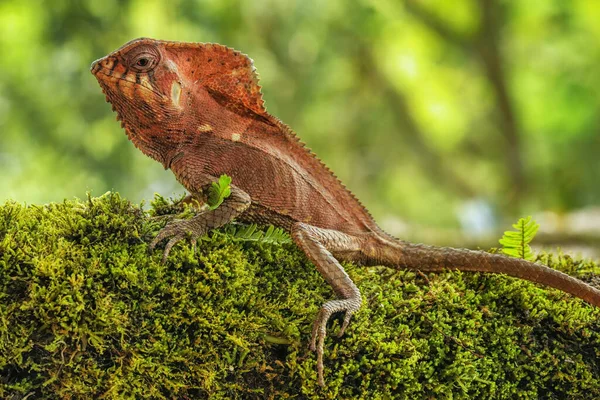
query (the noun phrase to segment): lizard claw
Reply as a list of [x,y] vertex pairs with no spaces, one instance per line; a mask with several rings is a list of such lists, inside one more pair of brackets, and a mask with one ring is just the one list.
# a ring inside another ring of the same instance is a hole
[[313,325],[312,336],[310,346],[310,350],[317,352],[317,362],[318,382],[321,387],[325,385],[323,372],[324,368],[323,364],[324,342],[326,335],[326,326],[329,319],[335,312],[344,311],[345,317],[338,336],[342,336],[349,323],[352,316],[361,306],[362,299],[358,296],[340,300],[334,300],[326,302],[321,308]]
[[355,311],[346,311],[344,318],[344,320],[340,329],[337,336],[340,337],[342,337],[345,331],[348,326],[352,316],[353,315]]
[[149,252],[153,251],[157,244],[165,239],[169,238],[163,253],[162,262],[165,263],[172,248],[175,244],[185,238],[190,232],[191,236],[191,241],[195,252],[195,246],[196,240],[205,232],[198,232],[190,222],[189,220],[175,220],[168,223],[158,234],[152,241],[149,246]]

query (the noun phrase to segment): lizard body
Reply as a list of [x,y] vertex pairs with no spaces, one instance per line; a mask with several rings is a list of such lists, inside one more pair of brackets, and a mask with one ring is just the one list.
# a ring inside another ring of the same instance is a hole
[[163,255],[165,261],[173,245],[191,233],[193,239],[234,219],[278,226],[290,232],[294,241],[306,254],[333,289],[339,299],[326,302],[321,308],[313,326],[311,348],[317,351],[318,383],[323,384],[323,351],[327,322],[333,313],[343,311],[345,315],[339,335],[343,334],[352,316],[361,306],[361,293],[339,263],[342,259],[364,265],[376,265],[432,271],[448,269],[501,273],[554,287],[574,295],[600,307],[600,291],[572,277],[547,267],[522,260],[478,251],[435,247],[410,243],[396,239],[381,230],[366,209],[320,160],[304,146],[287,126],[266,112],[252,60],[239,52],[217,44],[169,42],[143,38],[131,41],[107,56],[94,62],[91,69],[131,141],[143,152],[172,170],[178,181],[198,200],[205,201],[207,189],[224,173],[232,178],[231,195],[216,209],[201,213],[189,220],[176,220],[167,224],[150,244],[150,250],[163,240],[168,239]]

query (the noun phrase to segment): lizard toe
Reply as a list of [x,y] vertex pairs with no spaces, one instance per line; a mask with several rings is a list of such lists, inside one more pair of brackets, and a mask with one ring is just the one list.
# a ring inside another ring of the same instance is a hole
[[152,253],[154,250],[156,246],[156,245],[163,239],[158,237],[160,236],[156,236],[151,242],[148,247],[148,253]]
[[189,234],[191,243],[195,253],[197,240],[205,233],[205,230],[195,225],[189,220],[175,220],[167,224],[158,234],[149,245],[149,251],[153,251],[157,244],[166,239],[169,239],[165,247],[163,254],[163,262],[166,262],[171,249],[178,242],[185,238]]
[[323,372],[324,368],[323,362],[324,344],[326,334],[327,322],[335,312],[345,311],[345,316],[344,321],[340,330],[339,337],[343,334],[349,323],[352,315],[360,308],[362,301],[360,296],[353,297],[346,299],[327,301],[321,308],[314,322],[313,326],[310,349],[317,352],[317,363],[318,381],[319,385],[324,386],[324,376]]
[[353,310],[347,310],[345,314],[343,323],[337,336],[340,337],[342,337],[345,331],[348,326],[353,314],[354,314],[355,311]]
[[157,235],[152,241],[149,246],[149,251],[152,252],[159,243],[164,240],[168,238],[173,238],[168,242],[167,246],[170,244],[169,250],[176,243],[171,243],[172,239],[176,237],[180,237],[175,242],[181,239],[185,234],[187,226],[187,221],[183,220],[175,220],[168,223]]
[[317,342],[322,335],[324,337],[326,334],[326,324],[332,314],[324,305],[320,310],[313,324],[310,346],[309,347],[311,351],[317,351]]
[[172,248],[175,244],[185,238],[185,232],[180,232],[170,238],[165,247],[163,255],[162,262],[165,263]]
[[152,241],[149,246],[149,250],[152,251],[156,246],[159,243],[163,240],[170,236],[172,236],[176,233],[176,229],[177,225],[174,221],[170,221],[165,227],[161,229],[157,235]]

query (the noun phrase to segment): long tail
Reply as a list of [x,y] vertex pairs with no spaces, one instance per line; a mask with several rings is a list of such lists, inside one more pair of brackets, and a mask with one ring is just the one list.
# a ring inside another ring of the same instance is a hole
[[571,294],[595,306],[600,307],[600,290],[566,274],[543,265],[501,255],[464,249],[437,247],[400,241],[393,241],[383,240],[375,251],[378,264],[396,268],[417,269],[425,272],[430,271],[455,270],[494,273],[500,273],[549,286]]

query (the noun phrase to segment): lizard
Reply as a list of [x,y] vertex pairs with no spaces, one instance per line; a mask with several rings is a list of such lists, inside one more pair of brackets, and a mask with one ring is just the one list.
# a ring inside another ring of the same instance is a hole
[[177,179],[189,192],[188,198],[204,203],[211,184],[224,174],[232,178],[230,195],[215,209],[201,212],[192,218],[183,220],[174,219],[166,224],[148,246],[150,252],[164,240],[163,263],[175,243],[187,238],[194,243],[199,237],[234,220],[279,227],[290,233],[293,240],[316,267],[338,298],[323,303],[313,324],[309,348],[317,353],[317,377],[319,385],[325,385],[323,360],[327,323],[334,313],[343,312],[344,316],[338,335],[343,336],[353,314],[361,308],[362,300],[360,291],[341,265],[341,260],[367,266],[381,265],[393,268],[430,272],[454,270],[504,274],[562,290],[595,306],[600,306],[600,291],[578,279],[543,265],[488,252],[415,244],[395,238],[382,230],[362,204],[288,126],[267,112],[252,59],[240,52],[219,44],[178,42],[140,38],[131,41],[104,57],[93,62],[91,70],[131,142],[145,154],[172,171]]

